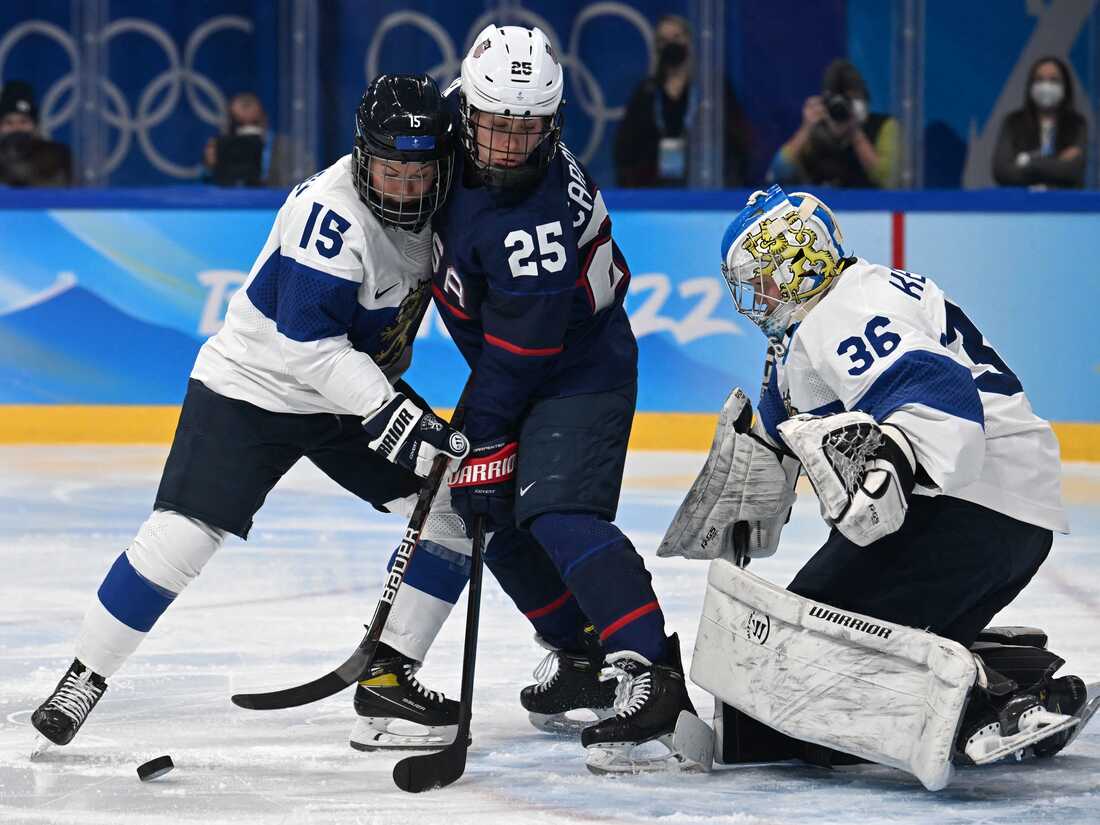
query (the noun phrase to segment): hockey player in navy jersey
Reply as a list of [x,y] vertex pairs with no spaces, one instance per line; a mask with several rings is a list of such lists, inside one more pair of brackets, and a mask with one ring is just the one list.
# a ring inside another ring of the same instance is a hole
[[[49,743],[68,744],[103,695],[109,678],[136,648],[171,602],[198,574],[229,533],[246,539],[254,516],[272,487],[303,455],[344,488],[382,510],[415,494],[438,453],[460,460],[469,448],[464,436],[441,421],[400,378],[410,362],[412,341],[430,297],[430,218],[445,200],[453,167],[454,127],[435,82],[428,77],[382,76],[370,85],[357,109],[355,150],[295,188],[288,196],[247,279],[230,303],[222,330],[206,342],[198,355],[151,516],[107,573],[87,614],[76,645],[76,659],[51,695],[32,715],[32,724]],[[420,709],[436,718],[450,706],[442,697],[419,686],[413,675],[416,664],[381,644],[374,667],[385,670],[389,682],[431,697]]]
[[[440,315],[473,372],[464,430],[471,442],[470,456],[450,481],[451,503],[469,528],[475,517],[484,516],[492,533],[484,556],[487,566],[535,628],[539,642],[549,649],[539,683],[522,690],[520,701],[540,728],[570,727],[566,712],[586,707],[605,719],[582,732],[589,767],[597,771],[639,771],[656,765],[627,754],[634,744],[659,738],[668,743],[681,709],[691,711],[675,636],[666,638],[663,615],[642,558],[614,523],[636,397],[637,348],[623,304],[630,276],[626,261],[611,236],[611,222],[599,188],[560,139],[563,71],[550,43],[539,29],[487,26],[477,37],[448,96],[462,142],[451,197],[433,219],[435,255],[432,290]],[[416,568],[431,557],[414,557],[406,583],[395,600],[394,614],[425,616],[432,605],[449,609],[465,581],[465,572],[452,567],[454,585],[437,587],[435,596],[410,585]],[[389,641],[420,657],[434,635],[412,621],[404,640],[392,614]],[[622,690],[617,705],[611,676],[620,679]],[[416,600],[425,608],[417,612],[406,607]]]
[[[889,764],[906,762],[884,754],[918,752],[915,742],[899,742],[906,720],[895,678],[928,645],[928,671],[915,671],[911,695],[919,695],[931,684],[956,685],[959,704],[924,702],[943,716],[915,725],[926,745],[942,721],[943,749],[905,764],[934,787],[950,772],[942,758],[964,763],[984,762],[1031,744],[1040,756],[1064,747],[1087,697],[1077,676],[1053,677],[1063,660],[1046,650],[1042,631],[983,630],[995,614],[1015,599],[1047,557],[1055,533],[1069,530],[1061,500],[1059,446],[1050,425],[1034,413],[1019,380],[965,313],[929,278],[850,256],[833,214],[819,199],[775,187],[753,195],[722,238],[723,271],[740,311],[765,332],[770,348],[756,417],[740,389],[726,402],[711,457],[663,540],[660,553],[726,559],[740,564],[775,551],[793,500],[800,465],[812,482],[831,533],[782,595],[730,564],[715,563],[692,673],[751,716],[725,708],[726,762],[808,755],[827,759],[827,751],[772,734],[759,721],[772,722],[792,736]],[[704,631],[720,610],[730,623],[741,608],[756,614],[736,640]],[[842,684],[847,660],[859,678],[834,705],[814,663],[830,662],[829,685]],[[822,647],[803,660],[797,647],[819,637]],[[949,656],[957,656],[957,672],[935,668]],[[768,659],[768,649],[781,651],[787,660]]]

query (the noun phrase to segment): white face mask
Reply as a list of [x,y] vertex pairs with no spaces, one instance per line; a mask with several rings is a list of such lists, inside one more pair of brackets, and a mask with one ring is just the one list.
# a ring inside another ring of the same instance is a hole
[[868,112],[868,105],[867,101],[860,98],[854,98],[851,102],[853,116],[858,123],[863,123],[867,120]]
[[1063,85],[1057,81],[1045,80],[1040,80],[1033,83],[1031,87],[1031,97],[1034,103],[1041,108],[1051,108],[1057,105],[1062,101],[1064,92]]

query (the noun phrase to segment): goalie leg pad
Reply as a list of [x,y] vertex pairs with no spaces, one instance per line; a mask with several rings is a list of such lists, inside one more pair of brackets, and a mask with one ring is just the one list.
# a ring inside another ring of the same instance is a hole
[[963,646],[930,633],[830,607],[783,590],[722,559],[710,565],[707,588],[691,670],[691,678],[715,697],[783,734],[909,772],[931,791],[945,787],[951,779],[954,739],[978,671],[974,657]]

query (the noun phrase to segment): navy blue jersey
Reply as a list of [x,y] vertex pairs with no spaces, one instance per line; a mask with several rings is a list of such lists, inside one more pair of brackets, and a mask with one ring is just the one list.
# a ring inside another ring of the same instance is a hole
[[611,221],[597,185],[563,144],[539,185],[520,197],[481,187],[464,169],[463,157],[458,159],[455,180],[448,201],[434,217],[433,296],[448,330],[475,374],[467,400],[466,432],[473,441],[499,435],[514,435],[531,400],[605,391],[633,382],[637,375],[637,347],[623,304],[630,276],[625,259],[611,237]]

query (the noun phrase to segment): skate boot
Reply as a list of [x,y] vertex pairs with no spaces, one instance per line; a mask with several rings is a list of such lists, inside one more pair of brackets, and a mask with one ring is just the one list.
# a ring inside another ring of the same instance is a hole
[[458,702],[445,698],[442,693],[426,689],[414,676],[421,664],[384,644],[380,644],[367,677],[359,682],[354,699],[354,706],[358,718],[350,737],[350,747],[365,751],[389,749],[398,750],[436,750],[451,744],[456,734],[459,713]]
[[696,714],[687,692],[676,635],[668,639],[669,659],[667,663],[655,664],[633,651],[619,651],[609,655],[601,676],[607,679],[618,678],[615,706],[615,715],[585,729],[582,734],[582,744],[587,749],[586,766],[594,773],[640,773],[661,770],[682,770],[700,767],[677,748],[673,741],[681,711]]
[[[549,651],[533,673],[538,683],[523,688],[520,695],[521,706],[528,711],[530,722],[538,729],[553,733],[577,734],[585,727],[610,716],[613,712],[616,685],[608,680],[601,681],[599,675],[602,663],[602,654],[597,633],[591,624],[582,631],[580,650],[567,650],[554,648],[536,636],[536,641]],[[590,717],[581,720],[581,715]]]
[[103,695],[107,687],[107,682],[103,677],[95,673],[78,660],[74,661],[48,699],[36,709],[31,718],[32,726],[49,742],[40,742],[36,747],[33,755],[39,754],[51,744],[66,745],[72,740],[91,711]]
[[[1036,753],[1035,749],[1041,747],[1052,748],[1047,755],[1051,755],[1066,745],[1080,719],[1071,713],[1055,712],[1048,709],[1036,694],[1018,693],[1004,700],[989,704],[985,710],[967,714],[971,720],[964,720],[961,733],[957,742],[955,763],[966,765],[985,765],[1010,756],[1018,760]],[[1067,702],[1071,701],[1073,690],[1059,678],[1058,695]],[[1078,711],[1084,705],[1083,698],[1078,705]]]

